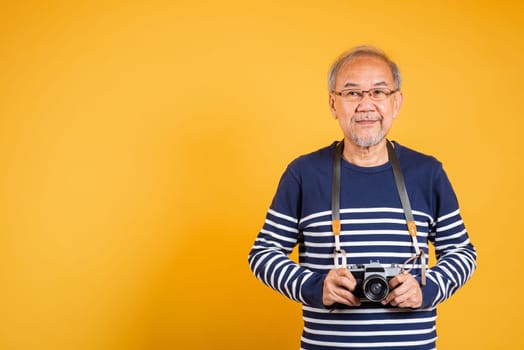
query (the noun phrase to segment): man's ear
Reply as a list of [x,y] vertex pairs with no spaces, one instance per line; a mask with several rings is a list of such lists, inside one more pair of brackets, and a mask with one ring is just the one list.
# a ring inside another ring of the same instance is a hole
[[337,114],[335,104],[335,98],[333,94],[331,92],[329,95],[329,104],[330,110],[334,119],[337,119]]
[[396,118],[400,110],[403,103],[403,95],[401,91],[400,91],[394,95],[394,111],[393,118]]

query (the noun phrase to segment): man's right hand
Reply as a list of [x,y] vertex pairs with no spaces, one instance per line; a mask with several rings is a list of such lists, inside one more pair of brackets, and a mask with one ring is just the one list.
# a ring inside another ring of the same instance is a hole
[[331,306],[336,303],[338,303],[349,306],[360,306],[360,299],[351,293],[353,292],[356,286],[356,280],[347,268],[339,268],[330,270],[325,279],[323,285],[323,304],[327,307]]

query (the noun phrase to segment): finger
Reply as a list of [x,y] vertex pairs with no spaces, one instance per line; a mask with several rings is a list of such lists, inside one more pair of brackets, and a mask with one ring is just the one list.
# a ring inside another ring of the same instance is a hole
[[349,270],[345,268],[340,268],[342,269],[337,269],[335,273],[336,277],[334,281],[337,286],[343,287],[350,291],[354,291],[354,290],[356,286],[356,280]]
[[396,306],[400,303],[405,301],[412,293],[410,291],[414,288],[418,288],[418,283],[416,287],[414,285],[409,277],[412,275],[400,274],[391,279],[390,282],[391,291],[382,302],[383,306],[391,303],[392,306]]
[[355,296],[350,292],[344,289],[339,288],[339,289],[333,291],[334,300],[335,299],[337,303],[343,304],[349,306],[359,306],[360,304],[360,299]]
[[408,290],[402,293],[398,292],[397,291],[396,295],[393,295],[393,298],[390,303],[393,306],[397,306],[401,307],[401,305],[406,303],[410,299],[413,294],[414,293],[410,290]]
[[421,306],[422,300],[421,295],[416,291],[418,290],[412,290],[413,294],[412,294],[403,301],[399,301],[398,303],[398,307],[407,308],[416,308]]
[[355,279],[354,277],[348,269],[344,268],[340,268],[340,269],[335,270],[337,276],[343,278],[347,278],[348,280],[355,281]]
[[422,293],[418,284],[414,278],[407,278],[405,282],[404,282],[391,292],[385,299],[383,304],[385,305],[389,302],[392,306],[403,307],[419,307],[422,302]]
[[339,286],[344,288],[352,292],[355,290],[357,284],[355,280],[353,279],[349,279],[345,277],[343,277],[337,282],[339,282]]
[[335,303],[340,303],[345,305],[354,306],[359,305],[360,303],[359,299],[353,296],[353,294],[349,292],[354,289],[356,285],[355,279],[347,269],[342,268],[340,269],[333,269],[329,271],[324,282],[323,291],[323,301],[324,305],[329,306],[333,305]]
[[407,276],[410,274],[401,273],[403,274],[399,274],[393,277],[389,282],[390,287],[393,289],[404,283],[409,277]]
[[347,268],[339,268],[337,269],[333,269],[329,271],[324,282],[323,291],[323,301],[324,305],[329,306],[338,303],[349,306],[359,306],[361,303],[359,298],[355,296],[352,292],[355,289],[357,282],[355,278]]

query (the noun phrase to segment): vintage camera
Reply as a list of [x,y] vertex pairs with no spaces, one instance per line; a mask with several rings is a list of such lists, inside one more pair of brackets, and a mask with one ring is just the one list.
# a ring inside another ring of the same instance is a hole
[[400,265],[393,264],[386,267],[382,266],[378,261],[372,261],[368,264],[357,264],[348,266],[348,268],[357,281],[357,284],[353,294],[358,297],[366,299],[373,302],[379,302],[386,298],[389,293],[389,280],[400,273],[401,273],[402,269]]

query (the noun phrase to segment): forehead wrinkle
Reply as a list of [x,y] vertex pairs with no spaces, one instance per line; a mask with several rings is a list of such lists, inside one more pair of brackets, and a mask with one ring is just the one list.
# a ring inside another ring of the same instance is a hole
[[[343,88],[352,88],[359,87],[359,84],[354,83],[350,82],[348,82],[344,84]],[[374,83],[373,86],[388,86],[388,83],[384,81],[381,81]]]

